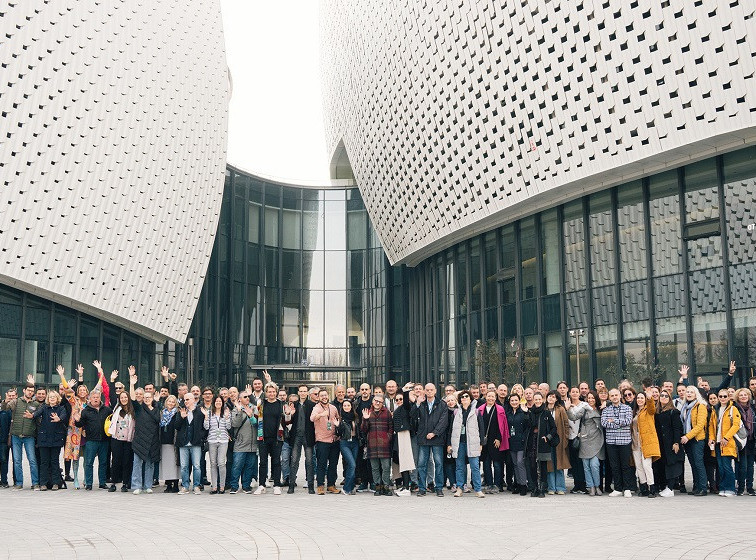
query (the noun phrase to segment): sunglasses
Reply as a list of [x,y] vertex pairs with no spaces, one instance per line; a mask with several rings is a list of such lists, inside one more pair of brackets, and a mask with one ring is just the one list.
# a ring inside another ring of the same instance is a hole
[[718,398],[722,399],[723,398],[727,398],[730,396],[728,395],[718,395]]

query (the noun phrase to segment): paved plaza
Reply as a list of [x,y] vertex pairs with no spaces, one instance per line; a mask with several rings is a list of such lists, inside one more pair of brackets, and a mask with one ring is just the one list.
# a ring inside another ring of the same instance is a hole
[[310,496],[300,487],[294,495],[274,496],[270,489],[266,495],[186,495],[164,494],[162,485],[151,495],[109,493],[104,490],[44,492],[1,490],[2,534],[0,552],[4,558],[56,559],[181,558],[337,559],[386,560],[391,558],[506,559],[560,558],[565,559],[749,559],[756,558],[756,498],[695,497],[682,495],[667,499],[552,496],[542,499],[501,494],[479,499],[470,494],[455,499],[448,490],[445,497],[375,497],[371,494]]

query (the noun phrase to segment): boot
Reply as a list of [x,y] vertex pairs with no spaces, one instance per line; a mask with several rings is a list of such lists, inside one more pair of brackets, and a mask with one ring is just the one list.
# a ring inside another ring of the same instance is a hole
[[394,494],[388,486],[384,486],[383,492],[382,495],[385,496],[393,496]]
[[317,489],[317,494],[320,495],[325,495],[325,487],[323,486],[318,486]]
[[164,493],[171,493],[172,485],[172,481],[168,480],[167,482],[166,480],[166,488],[164,489]]
[[381,496],[383,491],[383,486],[381,485],[377,485],[375,490],[374,492],[374,496]]
[[314,484],[309,484],[308,487],[308,494],[315,494]]
[[595,496],[596,494],[595,488],[594,487],[590,487],[588,490],[588,494],[591,496]]
[[641,497],[645,497],[649,496],[649,489],[648,484],[644,483],[640,484],[640,490],[638,495]]
[[287,489],[287,494],[294,494],[295,490],[295,488],[294,484],[289,484],[288,491]]
[[650,490],[647,497],[651,498],[655,498],[658,496],[657,487],[654,483],[650,486]]

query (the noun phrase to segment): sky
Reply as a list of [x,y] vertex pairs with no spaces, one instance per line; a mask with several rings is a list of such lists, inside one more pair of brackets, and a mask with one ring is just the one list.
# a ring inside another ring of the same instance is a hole
[[329,177],[328,165],[330,158],[326,151],[323,122],[320,81],[318,0],[289,0],[285,2],[265,2],[261,0],[221,0],[227,59],[232,78],[233,90],[229,111],[228,163],[250,172],[292,180],[323,180]]

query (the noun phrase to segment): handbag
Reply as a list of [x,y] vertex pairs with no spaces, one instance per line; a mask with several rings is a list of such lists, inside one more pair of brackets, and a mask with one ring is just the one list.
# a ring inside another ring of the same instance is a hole
[[492,420],[497,411],[496,410],[496,406],[495,404],[492,408],[487,427],[484,435],[481,439],[481,446],[484,447],[487,445],[488,438],[488,434]]
[[571,440],[570,441],[570,445],[573,450],[578,451],[579,451],[581,444],[580,436],[579,433],[576,437]]
[[110,430],[112,422],[112,414],[111,414],[106,417],[106,418],[104,422],[104,431],[107,437],[108,436],[112,436]]

